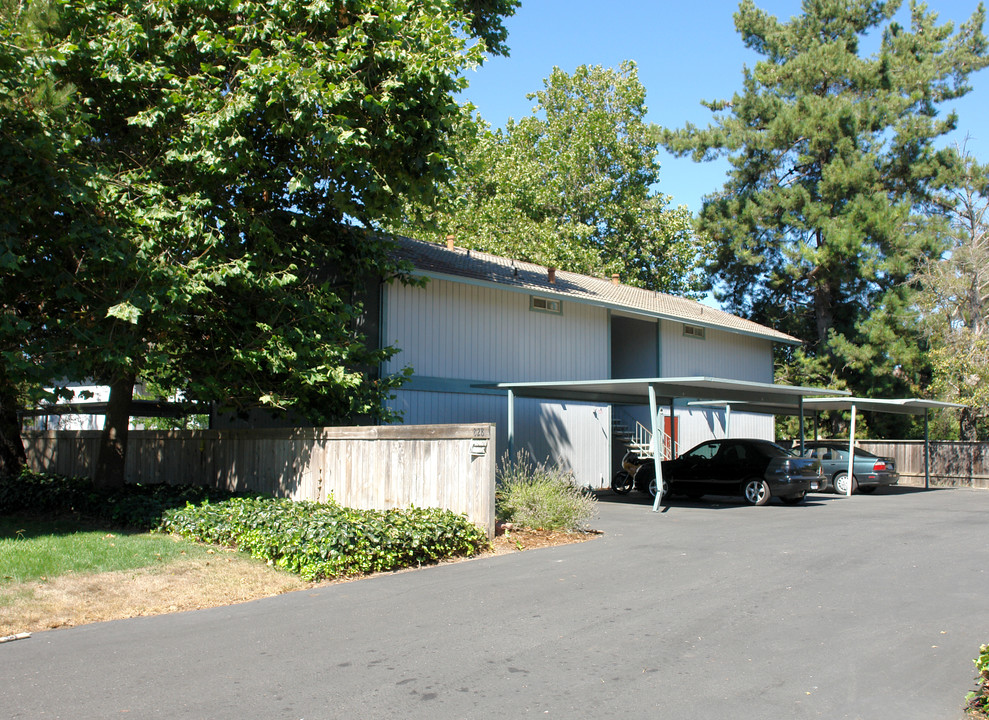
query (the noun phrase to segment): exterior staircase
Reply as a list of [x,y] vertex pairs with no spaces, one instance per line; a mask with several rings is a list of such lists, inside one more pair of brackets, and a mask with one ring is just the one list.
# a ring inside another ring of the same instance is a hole
[[[613,439],[618,440],[627,450],[632,452],[641,458],[654,458],[652,442],[652,431],[640,422],[613,407],[612,412],[612,433]],[[665,460],[674,457],[675,448],[671,447],[671,440],[668,436],[663,438],[662,459]]]

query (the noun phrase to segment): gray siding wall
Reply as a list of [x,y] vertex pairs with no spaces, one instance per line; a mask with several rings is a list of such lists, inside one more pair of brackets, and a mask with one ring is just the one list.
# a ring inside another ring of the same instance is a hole
[[773,381],[773,366],[772,345],[771,341],[708,328],[705,332],[705,339],[684,336],[682,323],[663,320],[660,346],[661,362],[661,374],[666,377],[708,376],[769,383]]
[[529,310],[531,295],[485,287],[434,279],[424,288],[405,287],[394,284],[387,286],[384,335],[385,343],[402,349],[384,368],[392,373],[408,365],[420,376],[498,381],[537,381],[597,379],[608,376],[607,313],[605,309],[563,300],[561,315]]
[[[470,422],[496,422],[497,451],[499,459],[507,450],[507,394],[489,394],[469,387],[471,382],[583,380],[607,378],[609,371],[608,314],[605,309],[562,300],[562,315],[530,310],[530,295],[481,286],[433,279],[423,288],[388,285],[384,298],[384,341],[402,349],[384,368],[388,373],[410,365],[416,373],[411,382],[396,394],[390,407],[402,413],[405,424],[454,423],[470,417]],[[518,399],[515,408],[516,450],[525,449],[536,460],[567,465],[581,485],[601,486],[610,480],[610,409],[605,406],[580,403],[560,403]]]

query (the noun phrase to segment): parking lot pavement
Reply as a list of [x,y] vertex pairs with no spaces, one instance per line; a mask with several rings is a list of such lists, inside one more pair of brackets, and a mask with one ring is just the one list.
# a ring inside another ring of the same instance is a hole
[[961,719],[965,693],[974,686],[974,656],[989,637],[989,549],[985,531],[989,491],[897,489],[873,496],[813,496],[802,506],[747,507],[735,499],[669,503],[657,514],[645,497],[602,495],[596,527],[606,534],[590,542],[452,564],[324,587],[230,607],[46,632],[0,647],[0,705],[6,718],[130,716],[137,718],[476,718],[533,716],[567,718],[766,718]]

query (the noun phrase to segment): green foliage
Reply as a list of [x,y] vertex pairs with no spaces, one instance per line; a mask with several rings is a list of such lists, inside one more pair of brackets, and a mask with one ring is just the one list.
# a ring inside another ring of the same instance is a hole
[[581,65],[570,75],[556,67],[541,90],[527,97],[537,102],[532,114],[493,132],[481,118],[460,123],[454,132],[459,156],[451,186],[438,204],[413,205],[396,230],[442,242],[445,235],[454,235],[460,245],[580,273],[601,276],[619,275],[627,284],[690,295],[697,290],[696,257],[704,249],[691,230],[691,216],[686,207],[670,207],[671,197],[655,191],[659,176],[657,132],[645,122],[645,90],[638,79],[635,63],[627,62],[617,69]]
[[299,575],[307,580],[396,569],[434,562],[450,556],[475,554],[487,545],[487,535],[463,516],[447,510],[415,508],[400,510],[374,511],[345,508],[336,503],[298,502],[284,499],[237,498],[218,503],[204,503],[166,511],[160,530],[203,542],[233,546]]
[[967,697],[969,710],[979,717],[989,718],[989,645],[982,645],[980,649],[980,656],[974,660],[977,670],[977,690],[968,693]]
[[[797,336],[857,393],[874,395],[917,394],[926,386],[925,358],[909,279],[923,257],[939,257],[944,247],[937,231],[938,192],[958,180],[958,153],[936,147],[937,140],[955,128],[956,116],[939,112],[939,107],[969,92],[968,76],[989,64],[982,6],[959,29],[936,23],[936,14],[920,3],[911,4],[911,28],[904,28],[892,20],[900,2],[803,3],[803,13],[785,23],[744,0],[735,15],[735,25],[746,46],[763,57],[743,74],[743,88],[730,99],[705,104],[715,115],[711,127],[663,131],[663,142],[672,152],[699,160],[725,156],[733,166],[723,189],[705,199],[698,226],[715,244],[707,262],[716,296],[730,310]],[[859,51],[861,38],[880,29],[883,34],[878,52],[868,57]]]
[[0,515],[28,514],[33,515],[77,515],[109,522],[117,526],[151,530],[158,525],[166,509],[186,506],[187,502],[216,501],[231,497],[232,493],[205,487],[157,484],[148,485],[134,484],[112,489],[97,487],[89,479],[35,473],[25,470],[18,476],[0,477]]
[[238,411],[264,406],[319,423],[380,414],[381,401],[404,377],[377,378],[377,367],[394,352],[363,335],[364,294],[383,277],[408,279],[389,256],[390,244],[374,232],[405,200],[427,203],[449,174],[449,130],[463,114],[454,97],[465,85],[464,72],[482,61],[486,41],[493,52],[506,52],[501,16],[515,11],[517,0],[333,0],[324,3],[205,0],[42,0],[0,5],[0,373],[0,414],[13,412],[10,388],[41,386],[53,377],[90,378],[112,387],[107,426],[124,432],[130,391],[136,377],[151,378],[192,398],[220,403]]
[[569,474],[557,467],[549,468],[540,463],[534,463],[523,450],[513,459],[506,455],[500,463],[497,475],[496,514],[498,519],[521,527],[551,530],[584,531],[596,513],[596,499],[574,484]]
[[930,344],[928,355],[932,369],[931,390],[938,399],[961,403],[968,406],[959,412],[959,435],[962,440],[972,441],[989,438],[989,295],[989,227],[986,216],[989,206],[986,185],[989,180],[989,169],[965,154],[963,158],[965,172],[963,184],[943,197],[949,209],[945,233],[949,249],[943,256],[927,259],[913,281],[918,290],[917,297],[924,332]]

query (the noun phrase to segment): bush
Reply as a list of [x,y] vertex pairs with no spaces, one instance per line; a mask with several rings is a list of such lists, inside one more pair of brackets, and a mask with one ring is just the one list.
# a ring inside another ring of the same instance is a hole
[[88,479],[36,473],[26,470],[18,476],[0,478],[0,515],[23,513],[34,515],[54,515],[75,514],[109,522],[119,526],[148,530],[158,526],[166,509],[185,506],[189,502],[216,501],[233,497],[233,492],[198,486],[157,484],[132,484],[117,488],[98,488]]
[[306,580],[395,569],[434,562],[447,557],[475,554],[488,545],[486,534],[465,517],[447,510],[415,508],[404,510],[372,511],[346,508],[334,502],[322,503],[281,499],[235,498],[217,504],[205,503],[167,511],[160,529],[203,542],[239,547],[256,557],[298,574]]
[[982,645],[980,649],[980,656],[974,660],[978,673],[976,679],[978,687],[976,691],[968,693],[968,708],[975,716],[989,718],[989,645]]
[[496,515],[499,520],[521,527],[551,530],[582,531],[588,530],[588,523],[596,513],[596,499],[574,483],[569,474],[557,467],[549,468],[540,463],[534,463],[523,450],[517,454],[514,460],[507,455],[502,459],[497,474],[496,505]]

